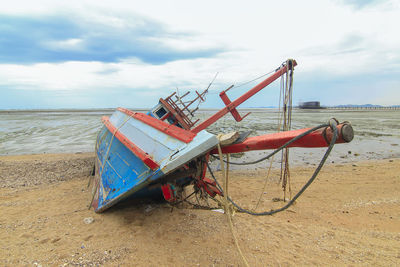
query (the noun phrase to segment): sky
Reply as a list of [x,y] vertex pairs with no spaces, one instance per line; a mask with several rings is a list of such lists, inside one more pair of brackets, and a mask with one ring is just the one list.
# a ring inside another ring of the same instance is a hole
[[[212,1],[208,0],[198,1],[177,0],[167,1],[118,1],[77,0],[61,1],[48,0],[22,1],[16,0],[3,2],[0,9],[0,109],[112,108],[120,106],[134,108],[148,108],[156,105],[160,97],[165,97],[177,90],[182,94],[187,91],[204,90],[216,76],[204,107],[223,107],[217,93],[233,84],[238,85],[276,69],[290,57],[299,63],[294,72],[293,103],[317,100],[323,105],[358,104],[400,105],[400,0],[334,0],[274,1],[264,0],[244,1],[226,0]],[[245,107],[278,106],[279,96],[279,79],[243,105]],[[232,101],[256,84],[254,82],[227,92]]]

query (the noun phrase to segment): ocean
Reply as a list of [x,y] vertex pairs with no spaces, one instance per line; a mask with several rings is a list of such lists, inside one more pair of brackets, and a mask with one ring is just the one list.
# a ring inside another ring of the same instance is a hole
[[[101,109],[99,110],[52,110],[0,111],[0,155],[38,154],[45,153],[69,153],[90,152],[94,151],[96,136],[102,126],[101,117],[110,115],[113,111],[112,109]],[[306,110],[294,109],[292,116],[292,129],[308,128],[324,123],[330,118],[336,118],[340,121],[350,121],[355,131],[355,137],[351,143],[336,145],[329,159],[330,163],[335,163],[355,162],[360,160],[381,159],[400,157],[400,110],[344,110],[334,109]],[[208,129],[212,133],[239,131],[251,131],[251,135],[256,135],[276,132],[279,114],[276,109],[252,109],[239,111],[243,114],[251,110],[252,113],[241,122],[235,122],[229,113]],[[291,148],[291,163],[297,165],[316,165],[326,148],[309,149],[299,148]],[[267,152],[259,151],[247,152],[239,161],[261,157]],[[212,115],[216,110],[204,110],[197,113],[198,118],[204,119]]]

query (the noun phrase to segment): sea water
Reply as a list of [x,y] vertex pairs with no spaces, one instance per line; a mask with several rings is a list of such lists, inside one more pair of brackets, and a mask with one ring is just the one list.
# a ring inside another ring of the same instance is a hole
[[[102,109],[100,110],[52,110],[0,111],[0,155],[34,154],[47,153],[66,153],[89,152],[94,151],[96,136],[102,126],[101,117],[112,115],[113,109]],[[336,118],[340,121],[351,121],[355,134],[354,139],[351,143],[336,145],[330,157],[328,162],[350,162],[362,160],[400,157],[400,110],[339,110],[335,109],[307,110],[294,109],[292,115],[292,129],[298,129],[312,127],[325,123],[331,118]],[[250,111],[252,113],[241,122],[235,122],[229,113],[206,130],[214,133],[225,133],[233,131],[250,131],[252,136],[277,132],[279,113],[277,109],[250,109],[248,110],[240,110],[241,115]],[[302,148],[290,148],[291,163],[295,164],[317,165],[319,158],[324,154],[325,148],[308,149]],[[255,159],[264,155],[269,151],[254,151],[246,153],[239,161]],[[207,118],[217,111],[214,110],[203,110],[198,112],[197,117],[201,120]],[[275,159],[278,163],[280,159],[278,155]]]

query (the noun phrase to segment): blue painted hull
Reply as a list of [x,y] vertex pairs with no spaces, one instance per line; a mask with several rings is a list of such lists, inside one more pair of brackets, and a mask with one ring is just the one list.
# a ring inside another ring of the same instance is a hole
[[155,171],[150,170],[146,165],[115,137],[113,139],[113,135],[104,125],[98,136],[97,143],[98,145],[96,153],[96,176],[102,179],[96,179],[97,184],[97,190],[93,203],[96,212],[100,212],[119,201],[137,192],[141,195],[145,196],[144,192],[138,192],[144,188],[151,182],[151,178],[156,179],[164,174],[158,169]]
[[149,167],[122,142],[115,135],[116,131],[112,132],[105,126],[103,127],[98,135],[96,143],[96,172],[94,181],[95,185],[94,188],[92,205],[96,212],[101,212],[112,206],[122,200],[130,196],[135,196],[150,194],[160,194],[160,189],[150,190],[147,185],[156,182],[167,174],[171,173],[182,166],[182,165],[212,149],[216,145],[218,141],[216,137],[208,132],[200,133],[190,142],[186,143],[178,140],[160,131],[142,123],[120,112],[116,111],[110,119],[110,121],[116,128],[122,134],[131,142],[150,155],[159,166],[156,170]]

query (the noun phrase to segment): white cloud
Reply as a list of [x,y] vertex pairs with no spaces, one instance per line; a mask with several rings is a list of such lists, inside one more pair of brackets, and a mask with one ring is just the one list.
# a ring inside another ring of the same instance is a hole
[[[152,89],[165,88],[168,90],[173,90],[177,87],[181,87],[190,88],[190,87],[201,88],[207,86],[213,77],[215,73],[225,70],[218,78],[219,83],[228,83],[234,80],[239,81],[246,79],[249,73],[240,72],[240,64],[241,58],[233,58],[229,53],[215,58],[205,58],[174,61],[159,65],[155,65],[144,63],[137,59],[132,58],[119,63],[85,62],[45,63],[28,65],[6,64],[0,64],[0,75],[3,84],[15,84],[16,88],[38,90],[74,90],[121,87],[138,88],[148,88]],[[271,69],[279,65],[274,66],[270,65]]]
[[51,49],[58,50],[79,50],[83,49],[83,44],[82,39],[76,38],[69,38],[71,39],[67,39],[60,41],[48,41],[44,43],[44,46],[46,46]]
[[[400,22],[400,8],[397,2],[383,2],[368,8],[357,9],[344,5],[339,1],[253,1],[249,2],[237,1],[126,1],[89,1],[73,0],[68,2],[50,1],[27,1],[23,4],[11,2],[2,7],[1,14],[22,14],[28,16],[32,14],[46,14],[69,13],[79,19],[92,21],[123,28],[127,23],[140,25],[141,21],[130,18],[132,14],[138,14],[161,23],[174,32],[189,32],[193,35],[177,39],[166,36],[150,37],[169,47],[174,47],[180,50],[202,49],[218,46],[226,47],[228,51],[211,58],[204,58],[173,61],[157,65],[146,64],[136,59],[126,59],[118,63],[84,62],[68,62],[56,64],[12,65],[0,65],[0,76],[3,83],[12,84],[16,87],[49,90],[73,90],[122,87],[164,90],[163,95],[176,87],[185,88],[205,88],[216,72],[220,73],[217,81],[221,84],[243,81],[273,69],[286,59],[293,57],[299,62],[297,75],[317,75],[322,72],[333,77],[341,77],[387,71],[399,67],[400,57],[400,36],[396,29]],[[65,49],[80,49],[82,44],[79,39],[67,39],[62,42],[48,44],[52,46]]]

